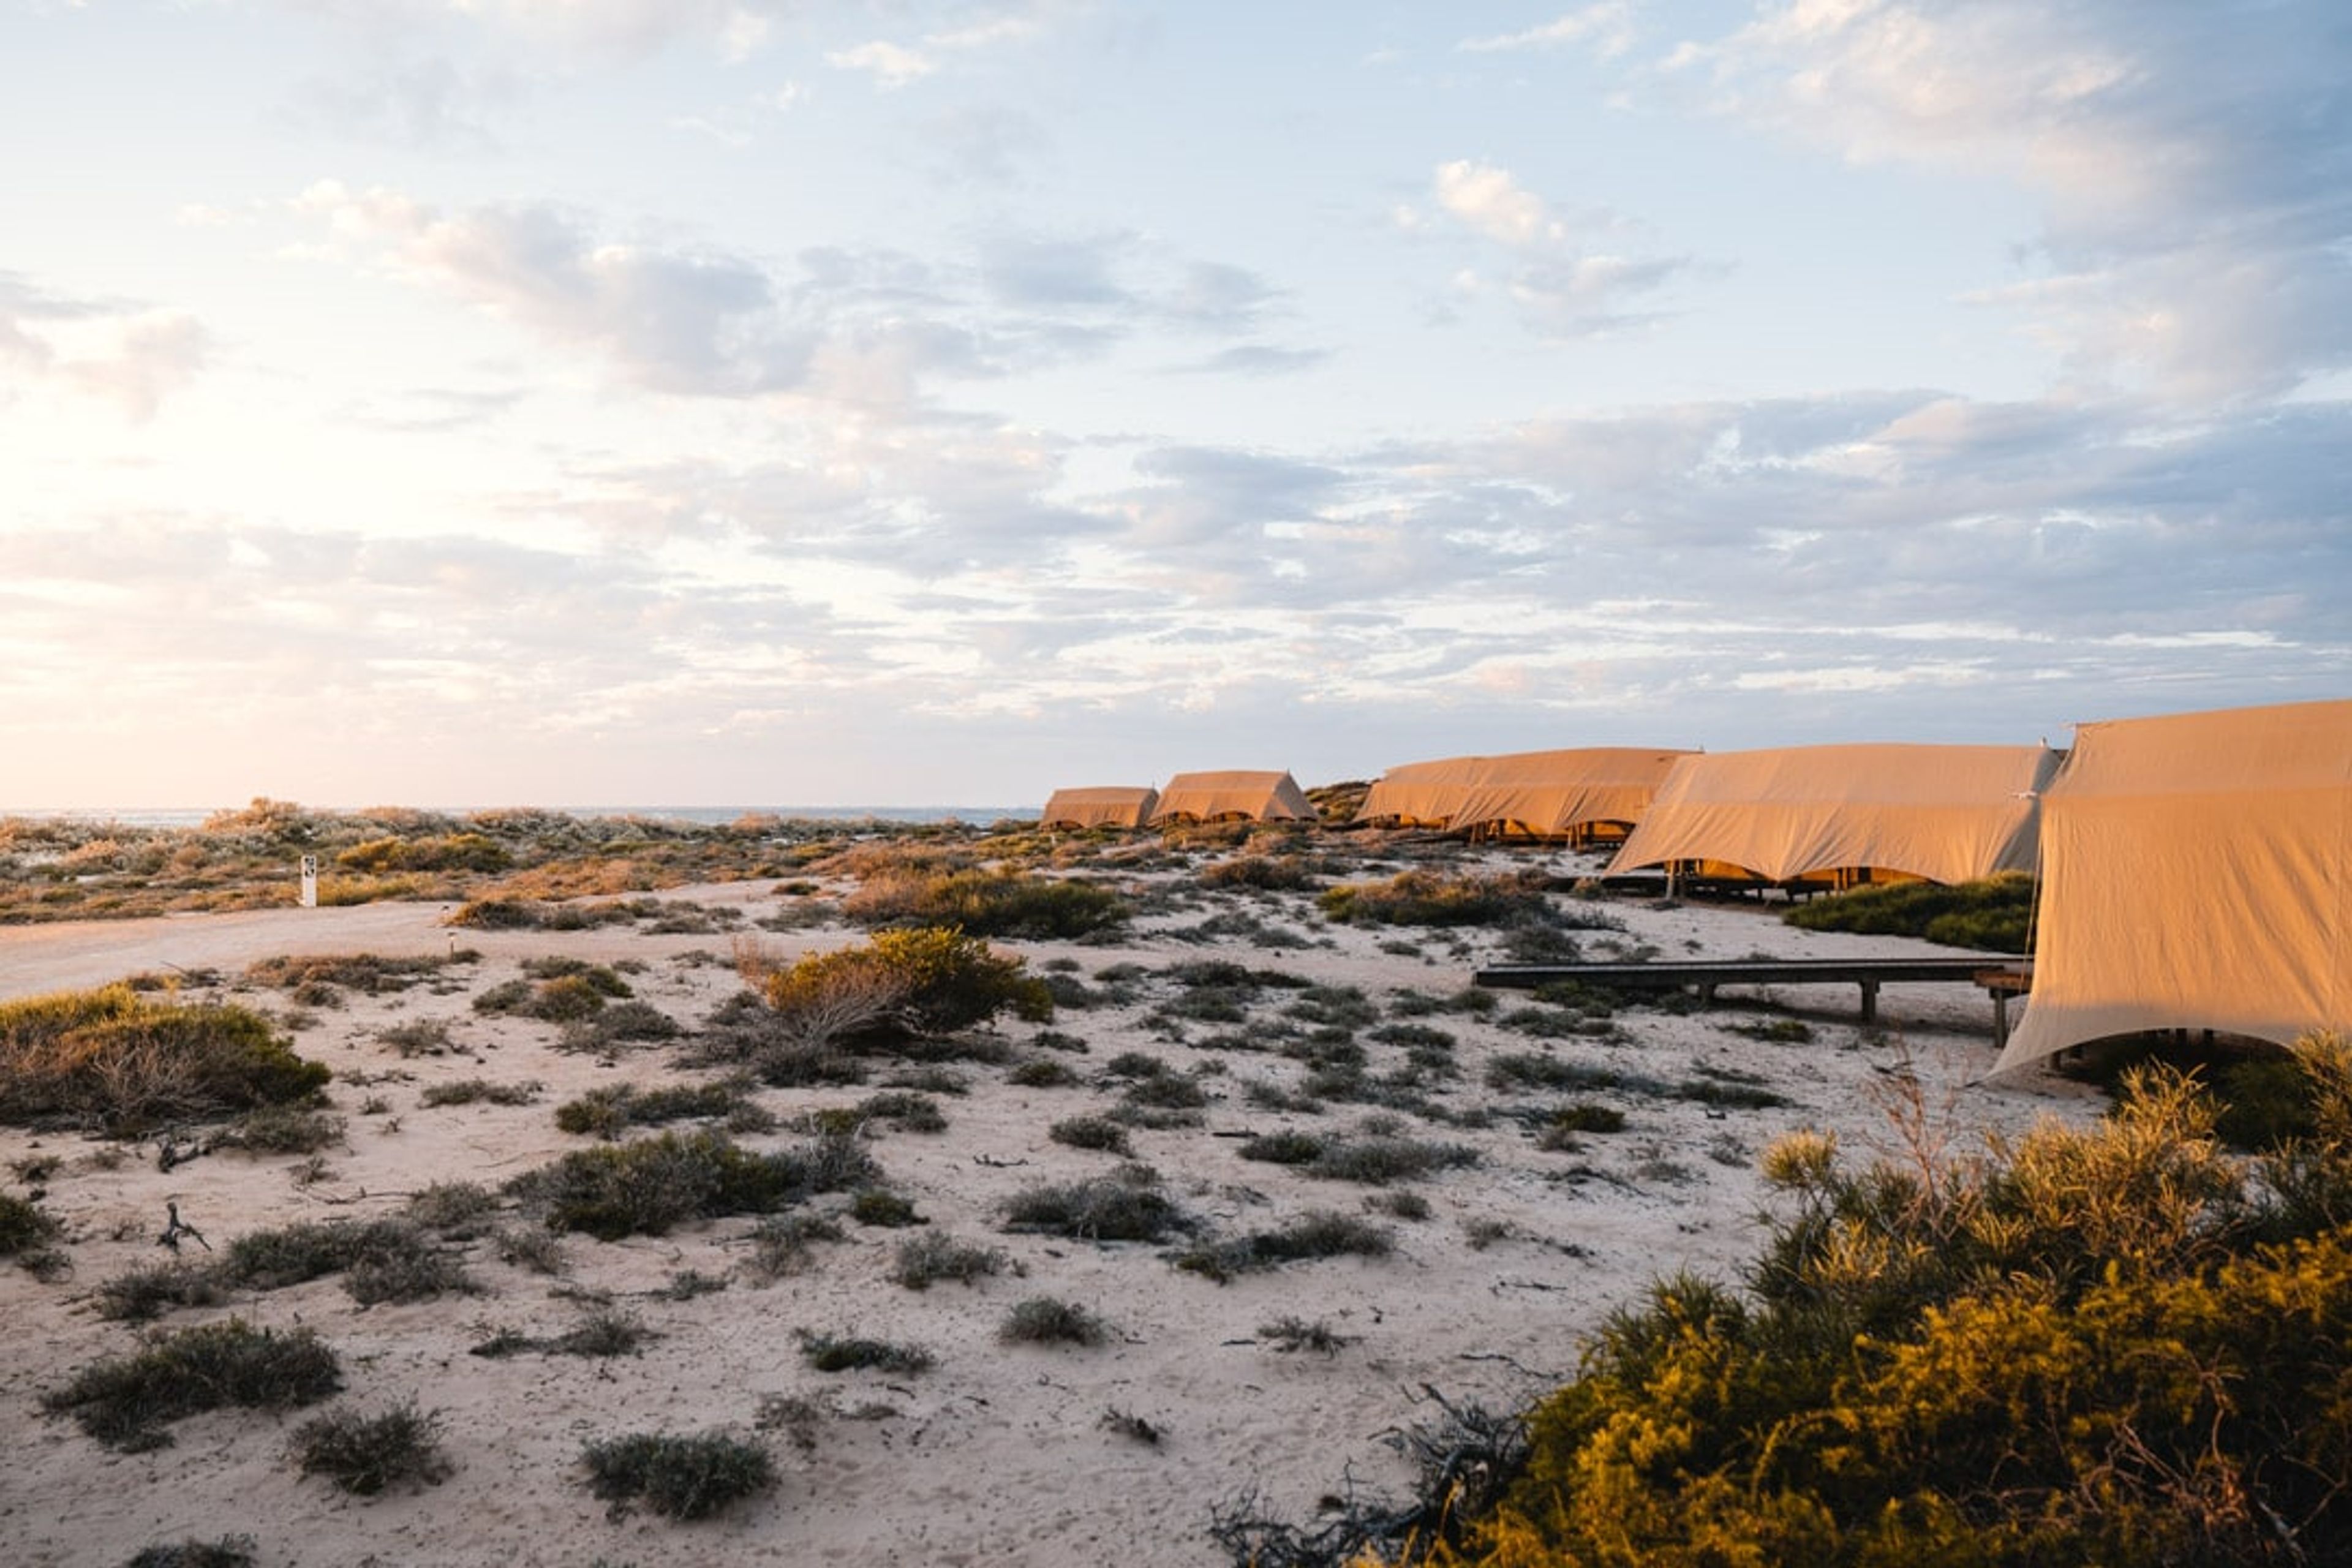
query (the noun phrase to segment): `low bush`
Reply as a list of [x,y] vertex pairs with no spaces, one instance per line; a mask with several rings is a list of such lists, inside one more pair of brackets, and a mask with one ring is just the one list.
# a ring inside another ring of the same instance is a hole
[[166,1446],[172,1440],[164,1426],[185,1416],[225,1406],[283,1409],[314,1403],[338,1391],[341,1384],[338,1359],[314,1331],[304,1328],[282,1332],[254,1328],[240,1318],[151,1338],[135,1353],[94,1363],[42,1400],[50,1414],[70,1414],[88,1434],[108,1447],[132,1453]]
[[214,1148],[232,1148],[254,1154],[312,1153],[344,1141],[346,1122],[330,1113],[303,1105],[281,1104],[262,1107],[244,1113],[210,1140]]
[[237,1533],[208,1541],[188,1538],[177,1542],[161,1543],[144,1548],[129,1559],[124,1568],[252,1568],[256,1562],[254,1537]]
[[370,1416],[347,1408],[333,1408],[304,1423],[294,1434],[289,1449],[301,1474],[324,1476],[344,1491],[360,1496],[375,1496],[396,1482],[413,1481],[430,1486],[446,1478],[451,1468],[439,1442],[439,1418],[436,1413],[421,1411],[412,1401]]
[[12,1194],[0,1194],[0,1258],[12,1258],[33,1252],[49,1243],[62,1229],[62,1224],[34,1202]]
[[98,1316],[111,1321],[145,1322],[178,1308],[220,1305],[229,1298],[225,1284],[211,1268],[176,1259],[156,1264],[133,1268],[100,1282],[96,1294]]
[[1012,1307],[999,1330],[998,1338],[1007,1343],[1096,1345],[1108,1338],[1108,1329],[1097,1315],[1075,1304],[1043,1296],[1026,1299]]
[[1172,1260],[1175,1268],[1223,1283],[1244,1272],[1273,1268],[1286,1262],[1342,1256],[1387,1257],[1393,1249],[1393,1237],[1387,1229],[1355,1215],[1320,1210],[1308,1212],[1276,1229],[1214,1240],[1179,1252]]
[[1307,1321],[1293,1315],[1287,1315],[1259,1327],[1256,1337],[1278,1352],[1288,1353],[1309,1351],[1328,1356],[1335,1355],[1347,1345],[1357,1342],[1355,1337],[1339,1333],[1324,1320]]
[[284,1289],[332,1274],[342,1274],[345,1290],[362,1305],[430,1299],[446,1293],[469,1293],[477,1289],[456,1252],[439,1244],[417,1225],[402,1217],[366,1221],[299,1222],[273,1230],[248,1233],[235,1239],[215,1268],[223,1282],[260,1291]]
[[764,1284],[807,1270],[814,1259],[814,1244],[821,1241],[837,1243],[845,1240],[845,1234],[836,1221],[818,1215],[795,1214],[766,1217],[757,1224],[748,1237],[753,1250],[746,1268],[756,1281]]
[[2352,1424],[2333,1414],[2345,1377],[2342,1327],[2352,1316],[2352,1051],[2323,1038],[2298,1047],[2315,1108],[2314,1136],[2250,1158],[2226,1153],[2213,1135],[2219,1108],[2190,1079],[2167,1068],[2135,1071],[2107,1119],[2088,1129],[2045,1122],[2021,1138],[1949,1158],[1916,1137],[1896,1156],[1850,1170],[1826,1134],[1793,1133],[1769,1148],[1762,1170],[1781,1203],[1744,1292],[1690,1278],[1667,1280],[1609,1321],[1578,1375],[1532,1413],[1528,1457],[1507,1470],[1499,1505],[1462,1510],[1461,1564],[1587,1561],[2027,1564],[2279,1564],[2352,1560]]
[[500,1205],[497,1194],[478,1184],[467,1182],[434,1183],[415,1193],[405,1206],[404,1217],[415,1224],[451,1240],[470,1240],[486,1233]]
[[1201,871],[1198,879],[1202,886],[1213,889],[1238,888],[1263,890],[1302,890],[1313,888],[1317,881],[1314,867],[1305,857],[1297,855],[1265,856],[1244,855],[1213,863]]
[[1441,1170],[1476,1163],[1480,1157],[1477,1151],[1465,1144],[1434,1142],[1399,1136],[1368,1136],[1329,1141],[1303,1168],[1306,1174],[1325,1179],[1349,1181],[1372,1185],[1416,1180]]
[[928,1231],[899,1243],[888,1278],[907,1289],[921,1291],[941,1279],[952,1279],[970,1286],[982,1278],[1022,1271],[1003,1249],[958,1243],[941,1232]]
[[762,1154],[746,1151],[721,1133],[708,1131],[688,1134],[671,1132],[615,1145],[575,1152],[509,1182],[506,1188],[554,1231],[578,1230],[606,1241],[639,1234],[659,1235],[692,1219],[778,1212],[819,1193],[852,1190],[875,1182],[881,1173],[870,1156],[850,1138],[821,1137],[795,1149]]
[[1404,871],[1384,882],[1347,884],[1327,889],[1318,899],[1328,918],[1347,923],[1430,926],[1496,925],[1544,912],[1543,877],[1534,874],[1501,876],[1448,875],[1416,869]]
[[911,870],[872,878],[842,903],[845,915],[867,925],[898,924],[958,929],[975,937],[997,936],[1035,940],[1076,940],[1126,923],[1130,912],[1125,901],[1111,890],[1085,882],[1037,877],[1013,871],[961,870],[943,873]]
[[1040,1058],[1018,1064],[1007,1076],[1007,1081],[1018,1087],[1034,1088],[1065,1088],[1077,1086],[1081,1081],[1079,1075],[1061,1061],[1051,1058]]
[[446,966],[477,962],[480,954],[469,950],[459,954],[390,956],[373,953],[281,956],[258,961],[247,967],[243,977],[253,984],[289,992],[315,991],[320,987],[354,991],[368,994],[401,992],[434,977]]
[[637,1434],[589,1443],[582,1454],[593,1493],[621,1510],[636,1501],[664,1516],[685,1520],[701,1519],[775,1485],[773,1462],[764,1447],[716,1431],[690,1436]]
[[1948,885],[1920,881],[1866,887],[1791,906],[1781,917],[1789,923],[1811,930],[1915,936],[1944,945],[2009,953],[2028,952],[2034,903],[2034,879],[2026,873],[2007,873],[1990,879]]
[[1155,1188],[1112,1177],[1069,1184],[1034,1185],[1016,1194],[1004,1205],[1006,1231],[1053,1234],[1090,1241],[1129,1240],[1156,1242],[1174,1232],[1190,1230],[1195,1223],[1171,1200]]
[[1042,982],[1025,973],[1022,959],[999,956],[984,943],[956,931],[920,928],[878,932],[866,944],[810,956],[766,976],[761,995],[781,1023],[801,1041],[816,1044],[843,1043],[855,1047],[891,1046],[913,1038],[947,1035],[990,1021],[1005,1010],[1023,1019],[1040,1023],[1051,1018],[1051,996]]
[[826,1373],[868,1369],[904,1374],[920,1373],[936,1363],[932,1353],[919,1346],[860,1337],[844,1338],[802,1331],[798,1335],[803,1355],[814,1370]]
[[185,1005],[142,997],[125,985],[60,994],[0,1005],[0,1122],[27,1126],[89,1125],[119,1136],[136,1136],[166,1123],[213,1119],[259,1107],[302,1100],[331,1080],[330,1068],[298,1057],[258,1014],[235,1005]]
[[419,1103],[426,1109],[483,1103],[511,1107],[531,1104],[543,1088],[537,1080],[502,1084],[478,1078],[430,1085],[420,1095]]
[[1072,1147],[1128,1156],[1132,1151],[1127,1127],[1107,1117],[1090,1115],[1066,1119],[1055,1122],[1048,1128],[1048,1136],[1053,1141]]
[[677,1084],[643,1089],[632,1084],[604,1085],[557,1108],[555,1124],[563,1131],[614,1140],[632,1127],[659,1125],[684,1120],[725,1120],[733,1131],[759,1131],[774,1121],[751,1100],[746,1086],[737,1080],[707,1084]]

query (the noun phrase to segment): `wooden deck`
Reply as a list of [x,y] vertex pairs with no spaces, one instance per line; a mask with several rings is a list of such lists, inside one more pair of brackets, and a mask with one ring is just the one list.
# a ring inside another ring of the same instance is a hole
[[1855,984],[1861,990],[1861,1018],[1874,1021],[1879,987],[1889,983],[1968,982],[1987,991],[1994,1000],[1996,1040],[2006,1043],[2008,998],[2031,990],[2031,963],[2014,955],[1986,953],[1935,957],[1707,961],[1662,960],[1648,962],[1501,966],[1475,971],[1473,983],[1486,987],[1531,990],[1563,980],[1621,989],[1696,988],[1703,1001],[1712,1002],[1717,987],[1725,984]]

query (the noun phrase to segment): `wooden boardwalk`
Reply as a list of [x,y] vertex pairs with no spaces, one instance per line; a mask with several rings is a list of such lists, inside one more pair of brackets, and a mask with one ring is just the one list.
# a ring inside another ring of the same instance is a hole
[[1530,990],[1562,981],[1622,989],[1696,989],[1703,1001],[1712,1002],[1716,989],[1722,984],[1855,984],[1860,987],[1862,1019],[1875,1019],[1878,989],[1885,984],[1912,982],[1965,982],[1987,990],[1994,1000],[1996,1037],[2006,1039],[2008,998],[2031,989],[2031,962],[2013,955],[1983,953],[1930,957],[1695,961],[1679,960],[1500,966],[1475,971],[1473,983],[1486,987]]

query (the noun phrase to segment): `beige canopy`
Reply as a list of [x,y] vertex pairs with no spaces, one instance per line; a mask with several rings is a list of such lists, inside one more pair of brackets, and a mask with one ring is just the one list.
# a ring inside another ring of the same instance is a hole
[[2045,796],[2038,949],[2028,1007],[1994,1070],[2007,1070],[2084,1041],[2149,1030],[2192,1026],[2285,1043],[2315,1027],[2352,1032],[2352,701],[2338,700],[2083,724],[2068,764]]
[[1180,773],[1171,778],[1160,794],[1157,806],[1148,820],[1154,826],[1179,820],[1212,821],[1222,817],[1239,817],[1255,821],[1317,820],[1316,811],[1287,771],[1269,772],[1232,771]]
[[1724,870],[1780,882],[1819,872],[1868,868],[1945,883],[2035,867],[2036,794],[2056,768],[2058,754],[2044,748],[1917,744],[1853,744],[1693,755],[1678,761],[1610,868],[1612,873],[1681,861],[1712,862]]
[[1354,820],[1434,827],[1450,826],[1462,802],[1477,785],[1478,770],[1490,759],[1467,756],[1402,764],[1385,771],[1371,785]]
[[1645,816],[1655,795],[1679,761],[1695,753],[1684,751],[1633,748],[1584,748],[1515,753],[1481,759],[1476,783],[1459,805],[1450,825],[1457,828],[1497,826],[1547,836],[1567,835],[1599,823],[1637,824]]
[[1069,826],[1081,827],[1107,826],[1140,827],[1148,822],[1159,798],[1157,791],[1150,787],[1107,786],[1055,790],[1045,805],[1039,822],[1042,827]]

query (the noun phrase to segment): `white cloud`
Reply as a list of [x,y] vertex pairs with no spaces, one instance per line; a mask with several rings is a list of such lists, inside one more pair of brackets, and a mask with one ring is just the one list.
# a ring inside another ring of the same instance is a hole
[[[1644,319],[1628,307],[1633,298],[1655,291],[1689,268],[1687,258],[1633,257],[1589,248],[1572,226],[1505,168],[1458,159],[1438,166],[1433,179],[1433,196],[1439,207],[1465,227],[1504,249],[1509,260],[1507,290],[1527,323],[1543,336],[1566,339],[1621,329]],[[1486,280],[1475,270],[1466,269],[1455,277],[1456,290],[1469,297],[1486,291]]]
[[1602,0],[1549,22],[1518,32],[1463,39],[1455,47],[1462,52],[1482,53],[1546,50],[1589,42],[1602,58],[1615,58],[1629,50],[1636,35],[1633,8],[1626,0]]
[[839,69],[864,71],[871,75],[878,86],[887,89],[901,88],[938,70],[938,63],[929,57],[888,41],[877,40],[825,54],[826,63]]
[[1803,0],[1776,6],[1721,40],[1681,50],[1680,65],[1706,74],[1718,109],[1864,162],[1907,162],[1971,177],[2007,175],[2042,199],[2043,226],[2029,284],[1980,296],[2017,310],[2081,388],[2137,387],[2190,402],[2277,394],[2352,363],[2352,335],[2336,327],[2352,305],[2352,207],[2343,180],[2352,100],[2340,31],[2327,5],[2151,6],[2123,0],[2052,6],[2031,0]]
[[112,405],[135,423],[151,419],[167,398],[190,385],[206,367],[212,349],[211,336],[195,318],[186,312],[150,309],[118,301],[75,300],[47,294],[12,274],[0,272],[0,394],[10,384],[62,392]]

